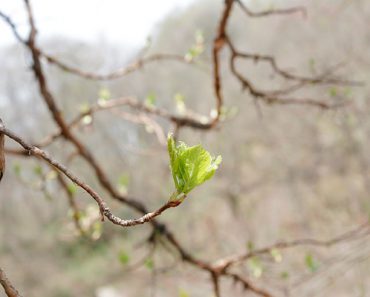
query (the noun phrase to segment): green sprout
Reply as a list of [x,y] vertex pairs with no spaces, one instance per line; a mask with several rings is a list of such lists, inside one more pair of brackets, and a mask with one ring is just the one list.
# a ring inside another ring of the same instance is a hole
[[182,201],[191,190],[213,177],[214,174],[222,160],[221,155],[214,158],[200,145],[188,147],[184,142],[179,142],[177,145],[173,137],[170,133],[168,136],[168,151],[170,158],[170,166],[176,190],[172,195],[170,200]]

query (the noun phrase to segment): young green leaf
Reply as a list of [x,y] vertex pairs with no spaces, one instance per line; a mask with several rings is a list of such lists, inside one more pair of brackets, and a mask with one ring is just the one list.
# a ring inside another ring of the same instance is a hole
[[221,155],[216,158],[212,158],[209,152],[207,151],[200,145],[189,147],[183,142],[176,144],[171,134],[168,135],[168,150],[170,158],[170,167],[177,192],[174,198],[178,198],[180,194],[187,195],[192,189],[210,179],[214,174],[222,160]]

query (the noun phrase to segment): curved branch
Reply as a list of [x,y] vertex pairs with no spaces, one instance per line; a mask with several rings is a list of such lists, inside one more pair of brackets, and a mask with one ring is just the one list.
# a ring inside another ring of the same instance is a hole
[[263,17],[273,15],[283,15],[295,13],[301,13],[303,17],[307,17],[307,13],[305,7],[301,6],[284,9],[271,9],[260,12],[254,12],[249,9],[241,0],[235,0],[239,5],[243,12],[250,17]]
[[212,50],[213,58],[213,78],[214,90],[216,98],[216,116],[213,121],[212,126],[216,125],[220,119],[222,106],[223,106],[223,98],[221,81],[221,77],[220,54],[226,42],[226,38],[227,36],[226,31],[226,27],[231,14],[232,7],[235,0],[226,0],[225,3],[223,12],[220,20],[219,25],[217,32],[217,35],[214,40],[213,45],[213,52]]
[[106,74],[101,74],[85,71],[75,67],[69,65],[50,55],[45,53],[39,49],[37,49],[38,53],[47,60],[50,64],[53,64],[61,69],[65,71],[84,78],[91,80],[100,80],[100,81],[117,79],[125,76],[144,67],[146,65],[154,62],[167,61],[176,61],[182,63],[188,64],[192,64],[192,62],[187,60],[183,56],[175,54],[154,54],[147,57],[140,58],[127,66],[121,68]]
[[0,266],[0,283],[2,286],[5,292],[8,297],[22,297],[15,287],[14,287],[10,281],[7,277],[4,271],[3,271]]
[[315,77],[307,77],[303,76],[295,75],[283,69],[277,64],[276,60],[273,56],[257,54],[253,53],[246,53],[238,51],[232,46],[229,40],[229,44],[235,57],[238,58],[253,60],[256,64],[260,61],[269,63],[273,70],[282,77],[288,80],[298,81],[305,84],[329,84],[346,85],[357,86],[362,85],[362,83],[354,81],[340,80],[342,79],[328,77],[335,69],[343,65],[339,64],[328,71],[322,74]]
[[370,235],[370,225],[368,220],[366,222],[349,231],[343,233],[335,237],[328,240],[320,240],[312,238],[307,238],[299,239],[292,241],[286,241],[278,242],[269,246],[244,253],[216,261],[215,266],[223,271],[227,269],[231,266],[235,264],[249,259],[253,257],[261,255],[270,253],[274,249],[286,249],[301,246],[329,247],[349,240],[353,240],[365,235]]
[[51,157],[44,151],[34,146],[27,143],[20,137],[11,131],[4,127],[0,125],[0,133],[4,134],[18,143],[30,154],[34,155],[39,157],[57,169],[61,172],[73,182],[81,188],[91,196],[97,203],[99,207],[102,221],[103,221],[105,217],[114,224],[119,225],[123,227],[135,226],[136,225],[143,224],[152,220],[166,210],[173,207],[176,207],[181,204],[180,200],[173,201],[169,201],[161,207],[155,211],[147,213],[141,217],[137,219],[124,220],[114,215],[110,210],[106,203],[97,192],[75,175],[66,167]]
[[244,290],[248,290],[254,293],[259,296],[266,297],[274,297],[270,293],[260,288],[259,288],[252,284],[252,282],[236,273],[227,273],[226,276],[233,279],[236,283],[237,282],[241,283],[244,289]]
[[6,14],[1,11],[0,12],[0,18],[3,19],[4,22],[7,23],[11,30],[12,30],[13,34],[17,40],[23,44],[27,43],[23,39],[19,33],[17,29],[17,27],[13,20]]
[[253,84],[236,69],[236,61],[238,54],[229,38],[226,38],[227,43],[231,51],[231,55],[229,61],[230,69],[232,73],[241,83],[243,88],[247,89],[252,96],[256,99],[262,100],[268,104],[277,104],[286,105],[293,104],[308,105],[321,108],[322,109],[328,109],[337,107],[343,104],[337,104],[333,105],[320,100],[309,98],[300,98],[278,97],[275,93],[271,93],[257,89]]

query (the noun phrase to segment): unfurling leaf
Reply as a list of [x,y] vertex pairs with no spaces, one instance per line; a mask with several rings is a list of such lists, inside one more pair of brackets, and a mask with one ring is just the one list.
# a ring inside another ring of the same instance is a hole
[[170,158],[170,166],[177,193],[171,198],[175,199],[189,193],[192,189],[210,179],[214,174],[222,160],[221,156],[214,158],[200,145],[189,147],[183,142],[176,144],[171,134],[168,135],[168,150]]

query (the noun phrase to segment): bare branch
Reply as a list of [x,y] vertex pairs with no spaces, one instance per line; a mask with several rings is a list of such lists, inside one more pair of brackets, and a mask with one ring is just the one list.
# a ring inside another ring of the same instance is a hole
[[222,259],[217,261],[215,265],[217,267],[221,270],[225,270],[232,265],[246,260],[252,258],[252,257],[270,253],[274,249],[285,249],[302,246],[329,247],[344,242],[357,239],[370,234],[370,225],[368,221],[349,231],[346,232],[328,240],[320,240],[312,238],[297,239],[293,241],[287,241],[279,242],[269,246],[244,253],[239,255],[235,255],[228,258]]
[[283,15],[295,13],[301,13],[303,17],[306,17],[307,13],[305,7],[300,6],[286,9],[271,9],[260,12],[254,12],[249,9],[241,0],[235,0],[239,5],[243,12],[247,14],[250,17],[263,17],[273,15]]
[[85,71],[69,65],[65,63],[50,55],[43,52],[39,49],[37,49],[38,53],[43,57],[50,63],[56,66],[65,71],[84,78],[91,80],[111,80],[120,78],[125,76],[144,67],[145,65],[150,64],[154,62],[169,61],[174,61],[186,64],[192,64],[192,61],[185,60],[184,56],[173,54],[154,54],[147,57],[140,58],[127,66],[106,74],[99,74]]
[[363,84],[359,82],[343,80],[336,78],[332,78],[328,76],[336,69],[342,65],[342,63],[339,64],[322,74],[315,77],[307,77],[296,75],[284,70],[277,64],[276,60],[273,56],[256,54],[254,53],[245,53],[237,51],[229,42],[230,47],[232,48],[232,52],[235,54],[236,58],[240,58],[252,60],[256,63],[260,61],[266,62],[270,64],[273,70],[278,74],[284,78],[290,80],[298,81],[305,84],[330,84],[343,85],[347,85],[358,86]]
[[20,137],[11,131],[4,127],[0,127],[0,133],[4,134],[18,143],[30,154],[34,155],[39,157],[57,169],[61,172],[73,182],[87,192],[97,203],[99,207],[101,214],[101,219],[104,220],[104,216],[109,219],[112,223],[125,227],[133,226],[146,223],[152,220],[166,210],[173,207],[176,207],[181,204],[180,200],[173,201],[169,201],[159,209],[153,212],[148,213],[137,219],[129,220],[124,220],[114,215],[110,210],[106,203],[97,192],[92,189],[91,187],[81,180],[68,169],[63,165],[49,156],[46,152],[38,148],[27,143]]
[[221,81],[220,58],[220,53],[226,42],[226,28],[228,21],[230,17],[231,11],[234,1],[235,0],[226,0],[225,3],[223,12],[221,18],[219,22],[219,26],[217,31],[217,35],[214,40],[213,45],[213,78],[214,88],[216,99],[216,110],[217,114],[213,121],[212,126],[217,124],[219,120],[221,114],[221,110],[223,105],[223,98]]
[[25,44],[26,41],[21,37],[17,29],[17,27],[16,25],[10,17],[1,11],[0,12],[0,18],[3,19],[4,22],[8,24],[8,25],[12,31],[15,37],[20,43]]
[[8,297],[21,297],[20,293],[17,290],[12,284],[8,278],[7,277],[4,271],[3,271],[0,266],[0,283],[2,286],[5,292]]
[[215,296],[216,297],[221,297],[221,295],[219,283],[219,278],[218,274],[214,273],[211,273],[211,277],[213,285]]
[[230,69],[233,74],[240,82],[244,88],[248,90],[251,95],[257,99],[263,100],[266,104],[280,104],[284,105],[295,104],[309,105],[323,109],[328,109],[340,106],[343,104],[337,105],[339,104],[332,105],[322,100],[313,99],[309,98],[292,98],[280,97],[271,92],[262,91],[258,89],[245,77],[236,69],[236,60],[238,56],[238,53],[235,49],[229,38],[227,38],[227,43],[231,51],[231,55],[229,61]]
[[226,276],[233,279],[236,282],[238,282],[242,284],[244,290],[248,290],[258,295],[258,296],[267,297],[273,297],[273,295],[272,295],[266,291],[257,287],[250,282],[250,281],[236,273],[227,273]]

